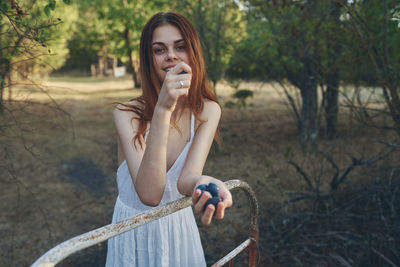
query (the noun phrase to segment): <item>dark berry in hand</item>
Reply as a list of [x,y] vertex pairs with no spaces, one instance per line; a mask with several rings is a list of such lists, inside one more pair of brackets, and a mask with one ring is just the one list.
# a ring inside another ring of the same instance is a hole
[[200,189],[202,191],[207,190],[207,187],[209,187],[205,184],[201,184],[197,186],[196,189]]
[[218,186],[214,183],[210,182],[208,186],[208,190],[214,198],[215,197],[219,197],[219,190]]
[[204,192],[204,191],[208,191],[208,186],[205,184],[201,184],[197,186],[196,189],[200,189],[201,191],[201,195],[198,197],[200,198]]
[[220,201],[220,198],[218,197],[213,197],[209,199],[208,199],[205,205],[204,206],[204,211],[209,204],[210,204],[214,205],[215,209],[214,213],[216,212],[217,206]]

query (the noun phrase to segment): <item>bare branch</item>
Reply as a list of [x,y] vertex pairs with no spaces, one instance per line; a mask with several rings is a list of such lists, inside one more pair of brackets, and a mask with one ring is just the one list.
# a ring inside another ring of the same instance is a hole
[[344,259],[344,258],[339,255],[334,254],[330,254],[330,258],[331,256],[334,260],[335,259],[344,266],[346,267],[350,267],[353,266]]
[[321,151],[320,154],[324,156],[332,166],[335,170],[335,173],[332,179],[331,180],[331,184],[338,179],[339,173],[339,167],[337,165],[329,155]]
[[375,249],[376,248],[371,248],[371,251],[375,253],[375,254],[379,256],[391,266],[393,267],[397,267],[400,266],[393,263],[393,262],[380,252]]
[[288,163],[295,167],[298,173],[303,177],[306,182],[308,186],[309,190],[314,192],[315,190],[314,186],[313,186],[311,181],[307,174],[294,162],[291,160],[289,161],[288,162]]

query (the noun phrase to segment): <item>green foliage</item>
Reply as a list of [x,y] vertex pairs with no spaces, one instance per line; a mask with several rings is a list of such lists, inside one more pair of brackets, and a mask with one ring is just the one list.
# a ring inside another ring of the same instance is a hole
[[[341,80],[348,83],[362,83],[372,85],[376,85],[378,79],[375,68],[371,63],[367,52],[374,44],[378,52],[382,57],[385,41],[391,63],[397,64],[400,60],[400,44],[399,24],[400,4],[392,0],[387,1],[388,8],[385,14],[385,1],[373,0],[357,1],[357,4],[341,4],[340,24],[328,19],[331,6],[335,1],[326,0],[322,1],[299,1],[291,3],[284,1],[273,1],[261,4],[257,1],[246,1],[246,29],[247,35],[236,45],[226,73],[232,78],[252,79],[250,78],[279,80],[286,77],[290,80],[301,80],[300,72],[303,67],[301,59],[306,52],[316,56],[317,78],[323,83],[332,63],[339,68]],[[306,15],[301,7],[302,2],[315,4],[313,13],[307,21],[303,21],[302,17]],[[340,53],[333,59],[334,50],[337,43],[343,48]],[[366,44],[357,34],[360,30],[365,31]],[[352,10],[357,11],[352,18],[346,10]],[[385,38],[383,28],[386,22],[388,30]],[[396,66],[392,68],[395,71],[400,69]],[[354,26],[359,23],[359,30]],[[305,47],[303,43],[309,43]]]
[[63,68],[66,69],[71,69],[90,70],[90,65],[97,62],[99,56],[105,53],[108,49],[109,44],[108,39],[112,39],[108,35],[107,22],[101,19],[100,19],[97,10],[98,6],[88,5],[86,1],[77,3],[78,17],[74,26],[74,30],[72,36],[67,45],[70,52],[69,53],[68,58]]
[[[301,21],[301,9],[295,4],[279,5],[272,2],[263,5],[259,4],[255,1],[248,2],[250,12],[247,13],[247,23],[246,27],[247,36],[238,44],[233,57],[229,65],[228,74],[235,77],[246,78],[271,79],[279,79],[288,78],[301,73],[302,64],[301,57],[308,51],[304,51],[303,42],[314,42],[319,39],[318,32],[316,32],[317,22],[317,18],[312,18],[306,21]],[[309,52],[314,53],[311,49]]]
[[[33,2],[29,1],[19,1],[14,5],[1,5],[2,11],[1,22],[1,35],[0,37],[2,62],[9,62],[8,71],[5,63],[2,68],[2,75],[10,72],[17,73],[21,76],[33,75],[37,73],[45,73],[62,66],[68,53],[66,43],[72,33],[66,29],[71,28],[76,17],[74,11],[74,7],[62,3],[57,5],[55,1],[38,0]],[[49,10],[52,10],[51,17]]]
[[[347,38],[345,41],[346,49],[343,55],[343,64],[341,67],[343,76],[345,81],[370,85],[378,85],[377,67],[380,68],[384,65],[390,65],[394,75],[400,78],[400,45],[400,29],[395,20],[391,19],[396,17],[396,10],[400,8],[399,4],[395,5],[395,1],[388,1],[388,9],[385,13],[385,1],[367,0],[359,3],[348,8],[349,12],[357,16],[353,18],[351,17],[344,21]],[[378,67],[371,62],[371,50],[378,55]],[[390,60],[387,62],[383,62],[386,56]],[[382,30],[387,26],[387,31]]]
[[89,70],[91,64],[97,62],[99,57],[116,56],[119,61],[129,66],[129,64],[138,65],[138,53],[141,31],[145,23],[153,14],[162,9],[164,5],[164,1],[122,0],[104,1],[106,0],[94,0],[92,1],[83,1],[77,2],[79,12],[79,16],[73,38],[69,41],[68,46],[71,52],[65,67],[69,69],[76,68]]
[[198,0],[194,1],[170,1],[177,10],[188,17],[194,24],[198,30],[202,45],[207,68],[208,78],[215,84],[224,76],[236,45],[246,35],[245,31],[244,14],[238,5],[238,1],[230,0],[212,1],[214,0]]
[[237,91],[233,94],[233,98],[237,99],[237,100],[240,105],[240,106],[245,107],[246,105],[246,101],[249,97],[253,97],[253,91],[246,89],[242,89]]
[[50,16],[50,12],[55,10],[56,5],[56,1],[54,0],[48,0],[48,4],[44,7],[44,11],[47,16]]
[[215,83],[223,76],[233,52],[235,44],[245,35],[244,29],[243,14],[236,1],[231,0],[217,1],[206,0],[188,1],[151,1],[135,0],[131,1],[121,0],[106,1],[102,0],[95,0],[90,3],[83,1],[76,3],[79,7],[79,18],[74,38],[70,41],[68,46],[71,51],[66,68],[87,68],[91,63],[95,63],[98,57],[109,55],[114,55],[124,64],[128,64],[132,55],[133,64],[138,63],[138,53],[141,30],[148,19],[158,11],[175,10],[187,16],[197,27],[202,42],[209,78]]
[[[340,82],[379,86],[383,88],[388,108],[394,113],[394,120],[400,129],[400,110],[395,106],[400,106],[398,90],[400,77],[400,39],[398,17],[400,5],[392,0],[367,0],[354,2],[325,0],[321,1],[285,1],[281,0],[264,2],[251,0],[245,1],[246,27],[247,34],[236,46],[228,66],[227,73],[230,78],[288,81],[301,92],[301,111],[294,104],[293,97],[285,91],[289,103],[297,117],[300,132],[306,127],[312,126],[306,134],[308,140],[318,140],[319,119],[318,109],[326,112],[327,131],[333,129],[338,108],[337,101],[337,93]],[[322,86],[323,98],[321,103],[317,103],[316,85]]]

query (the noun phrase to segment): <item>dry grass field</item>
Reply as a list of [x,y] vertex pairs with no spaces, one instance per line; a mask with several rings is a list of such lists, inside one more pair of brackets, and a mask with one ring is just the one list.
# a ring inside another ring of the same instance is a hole
[[[116,155],[116,138],[112,118],[113,102],[122,102],[139,95],[139,91],[131,89],[132,81],[128,78],[114,79],[58,77],[42,82],[40,86],[22,85],[14,88],[12,96],[13,102],[9,103],[1,119],[0,140],[1,151],[0,196],[0,266],[27,266],[48,249],[69,238],[110,223],[114,204],[117,195],[115,177],[117,166]],[[290,197],[289,191],[307,191],[307,184],[295,168],[288,163],[290,159],[306,171],[315,186],[322,191],[329,189],[329,184],[336,171],[321,154],[304,152],[298,142],[297,131],[292,113],[288,110],[283,93],[278,85],[245,82],[240,87],[254,91],[246,107],[225,107],[225,103],[232,101],[233,89],[226,83],[220,83],[217,88],[217,94],[223,108],[221,127],[222,145],[213,146],[203,173],[225,180],[240,179],[250,184],[256,193],[260,207],[260,266],[286,266],[271,258],[274,243],[267,232],[274,217],[273,211],[295,211],[304,207],[304,203],[289,207],[281,204]],[[399,137],[390,132],[361,126],[350,113],[343,110],[340,115],[337,138],[330,140],[320,139],[319,149],[330,155],[342,173],[351,162],[347,153],[359,158],[367,159],[387,150],[386,146],[375,140],[384,140],[394,144]],[[233,191],[234,204],[224,220],[207,227],[199,226],[208,263],[214,262],[244,240],[248,232],[249,215],[248,202],[242,192]],[[379,168],[355,168],[348,177],[345,188],[350,188],[355,184],[365,183],[385,174],[385,170],[393,170],[392,166],[397,164],[397,170],[393,175],[398,180],[398,152],[394,152],[382,162]],[[102,243],[65,259],[59,266],[103,266],[105,261],[106,243]],[[246,253],[238,258],[235,266],[244,266],[246,262]],[[327,264],[317,266],[339,266]]]

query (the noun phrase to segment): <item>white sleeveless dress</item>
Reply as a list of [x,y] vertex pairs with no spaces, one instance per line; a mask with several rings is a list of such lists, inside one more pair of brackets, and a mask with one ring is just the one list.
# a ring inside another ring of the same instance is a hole
[[[189,207],[124,233],[108,240],[108,246],[106,264],[107,267],[121,267],[125,266],[152,267],[164,266],[175,267],[187,267],[206,266],[203,250],[196,222],[193,213],[192,208]],[[136,192],[125,160],[119,167],[117,171],[117,181],[119,194],[117,198],[112,219],[112,223],[116,223],[120,221],[134,216],[147,210],[153,208],[142,203]],[[193,141],[194,133],[194,116],[191,114],[191,135],[190,140],[167,173],[166,186],[160,205],[171,202],[184,196],[178,192],[177,185],[177,181],[185,162],[189,150]]]

